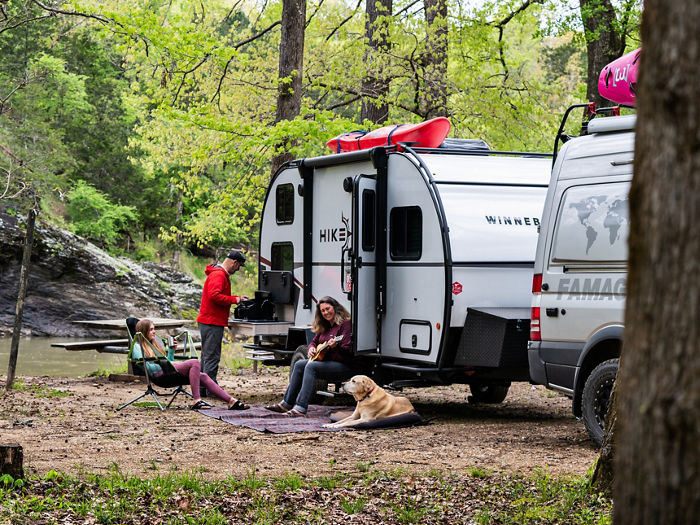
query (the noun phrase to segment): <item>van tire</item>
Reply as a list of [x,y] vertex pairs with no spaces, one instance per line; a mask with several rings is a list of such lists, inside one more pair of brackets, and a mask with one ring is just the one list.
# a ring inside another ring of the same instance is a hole
[[608,404],[618,370],[619,359],[611,359],[603,362],[594,368],[586,380],[582,395],[582,414],[585,427],[596,446],[601,446],[605,433],[605,426]]
[[[291,359],[289,373],[289,377],[291,381],[292,372],[297,362],[304,359],[307,359],[308,349],[307,345],[299,345],[296,349]],[[317,378],[315,392],[328,389],[328,381]],[[323,396],[319,396],[318,394],[314,393],[310,399],[310,403],[315,404],[322,404],[324,400]]]
[[468,398],[468,403],[480,403],[497,404],[503,402],[507,395],[510,385],[510,383],[504,385],[494,384],[469,384],[471,394]]

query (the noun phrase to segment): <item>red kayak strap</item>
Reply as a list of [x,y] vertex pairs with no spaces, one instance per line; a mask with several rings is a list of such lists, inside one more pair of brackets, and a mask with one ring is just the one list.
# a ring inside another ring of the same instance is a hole
[[395,126],[388,135],[387,137],[386,146],[390,146],[391,144],[391,140],[392,136],[397,129],[404,125],[405,124],[399,124]]

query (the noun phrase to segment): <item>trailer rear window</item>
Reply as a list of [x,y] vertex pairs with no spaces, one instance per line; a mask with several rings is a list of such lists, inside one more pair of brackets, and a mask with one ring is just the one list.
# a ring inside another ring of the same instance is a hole
[[421,258],[422,248],[422,213],[420,208],[416,206],[410,207],[399,207],[391,209],[390,218],[390,252],[392,259],[399,260],[417,260]]
[[276,191],[276,220],[277,224],[291,224],[294,219],[294,186],[291,184],[282,184],[277,186]]
[[273,243],[271,247],[271,270],[294,271],[294,253],[293,244],[289,242],[285,242],[283,243]]

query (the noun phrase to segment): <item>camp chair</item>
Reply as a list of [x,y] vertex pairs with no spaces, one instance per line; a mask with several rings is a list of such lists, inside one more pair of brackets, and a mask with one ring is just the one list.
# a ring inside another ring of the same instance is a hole
[[[143,337],[137,338],[135,327],[139,319],[131,317],[125,320],[130,341],[128,359],[133,375],[145,376],[147,385],[146,391],[130,401],[117,408],[118,411],[147,396],[151,395],[162,412],[171,405],[177,395],[181,392],[189,396],[194,397],[183,386],[189,384],[189,378],[177,372],[173,365],[162,353]],[[183,347],[182,354],[178,354],[175,359],[187,359],[198,358],[193,341],[188,331],[184,331],[175,338],[183,341]],[[151,349],[158,357],[146,357],[142,347],[142,356],[138,358],[133,358],[133,348],[138,339],[142,340],[141,346],[151,345]],[[156,377],[149,374],[146,362],[157,362],[163,371],[162,375]],[[170,400],[164,409],[157,396],[170,396]],[[169,392],[159,393],[153,385],[166,389],[174,389]]]

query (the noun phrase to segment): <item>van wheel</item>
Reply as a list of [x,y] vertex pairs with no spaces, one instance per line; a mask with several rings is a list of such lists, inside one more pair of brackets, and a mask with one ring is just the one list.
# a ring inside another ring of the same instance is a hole
[[611,359],[601,363],[592,370],[585,383],[582,396],[582,411],[584,424],[590,436],[597,446],[601,446],[605,432],[605,424],[608,406],[618,369],[619,359]]
[[[308,349],[306,345],[299,345],[295,351],[290,362],[289,377],[291,381],[292,372],[297,362],[304,359],[307,359],[307,355]],[[328,381],[317,378],[315,391],[328,389]],[[322,404],[325,398],[314,393],[310,399],[310,403],[315,404]]]
[[495,404],[503,402],[507,395],[510,385],[510,383],[504,385],[492,384],[469,384],[471,394],[468,398],[468,402],[473,403],[482,403]]

